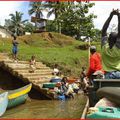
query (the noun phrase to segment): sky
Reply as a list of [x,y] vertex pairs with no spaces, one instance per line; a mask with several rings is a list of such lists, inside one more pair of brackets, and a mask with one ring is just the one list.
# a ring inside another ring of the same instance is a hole
[[28,11],[29,3],[30,2],[25,1],[27,2],[19,1],[0,1],[0,25],[4,25],[4,21],[5,19],[9,19],[10,18],[9,14],[13,13],[14,15],[15,11],[18,11],[24,13],[23,18],[24,19],[29,19]]
[[[115,9],[120,8],[120,1],[94,1],[96,2],[92,1],[93,2],[95,3],[95,6],[90,9],[90,13],[95,13],[93,14],[97,15],[97,17],[94,21],[94,24],[96,28],[101,29],[104,23],[108,17],[113,8]],[[0,25],[4,25],[4,20],[10,18],[9,14],[14,13],[16,12],[14,11],[19,11],[24,13],[23,19],[30,19],[30,16],[28,15],[29,3],[28,1],[9,1],[3,2],[5,1],[0,1]],[[115,16],[112,21],[110,26],[112,26],[114,24],[118,25],[117,24],[117,17]],[[51,20],[53,17],[52,15]]]
[[[114,9],[119,9],[120,7],[120,1],[98,1],[94,2],[95,4],[95,6],[90,9],[90,12],[95,14],[96,16],[97,14],[97,17],[94,21],[95,27],[101,29],[102,29],[102,27],[109,16],[111,11]],[[118,23],[118,21],[117,16],[114,16],[110,24],[110,27],[114,26],[112,25],[117,25]]]

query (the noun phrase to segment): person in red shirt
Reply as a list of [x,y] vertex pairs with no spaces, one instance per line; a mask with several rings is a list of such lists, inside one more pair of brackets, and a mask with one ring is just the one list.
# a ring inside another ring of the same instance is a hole
[[[89,77],[90,79],[91,75],[95,75],[97,71],[98,74],[99,73],[100,73],[101,70],[101,73],[105,73],[104,72],[102,68],[102,62],[100,53],[96,52],[96,47],[95,46],[91,46],[90,49],[91,56],[90,57],[90,63],[89,68],[87,74],[88,79]],[[98,71],[99,71],[100,72],[98,72]]]
[[90,57],[90,63],[88,71],[85,78],[84,77],[85,89],[86,89],[92,81],[93,78],[97,76],[99,76],[99,78],[104,78],[104,72],[102,68],[102,62],[100,53],[96,52],[96,47],[95,46],[91,46],[90,49],[91,56]]

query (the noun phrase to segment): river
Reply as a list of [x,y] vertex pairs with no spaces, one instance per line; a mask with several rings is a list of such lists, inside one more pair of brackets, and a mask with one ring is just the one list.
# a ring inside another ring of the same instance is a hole
[[17,107],[7,110],[3,116],[0,118],[80,118],[80,117],[82,113],[86,102],[85,97],[86,96],[80,95],[79,95],[74,98],[76,99],[70,99],[65,101],[49,100],[41,100],[29,99],[23,104]]

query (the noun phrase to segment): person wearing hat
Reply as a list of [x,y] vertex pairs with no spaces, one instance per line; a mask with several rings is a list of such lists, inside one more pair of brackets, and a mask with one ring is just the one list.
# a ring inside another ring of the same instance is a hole
[[97,52],[96,47],[97,46],[91,46],[90,49],[90,54],[91,52],[90,58],[90,62],[89,66],[88,71],[85,78],[84,77],[83,81],[85,85],[84,90],[85,93],[87,89],[90,84],[92,84],[92,80],[95,78],[98,78],[99,75],[99,79],[104,78],[104,72],[102,68],[102,62],[100,53]]
[[[120,79],[120,14],[118,9],[116,10],[112,9],[114,10],[110,13],[110,15],[106,21],[102,29],[102,37],[101,42],[102,62],[103,68],[105,71],[105,78],[108,79]],[[111,20],[113,19],[111,18],[115,15],[117,15],[118,19],[118,33],[114,32],[111,32],[109,35],[109,37],[107,37],[107,30]]]

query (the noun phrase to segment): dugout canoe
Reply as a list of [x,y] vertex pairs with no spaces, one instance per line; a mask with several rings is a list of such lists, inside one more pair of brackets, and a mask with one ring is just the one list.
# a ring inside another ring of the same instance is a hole
[[8,91],[8,104],[7,108],[11,108],[19,105],[25,102],[28,96],[28,94],[30,91],[32,87],[32,84],[29,84],[25,86],[17,89]]
[[89,107],[89,98],[87,97],[86,105],[85,106],[82,114],[81,119],[85,119],[86,118]]

